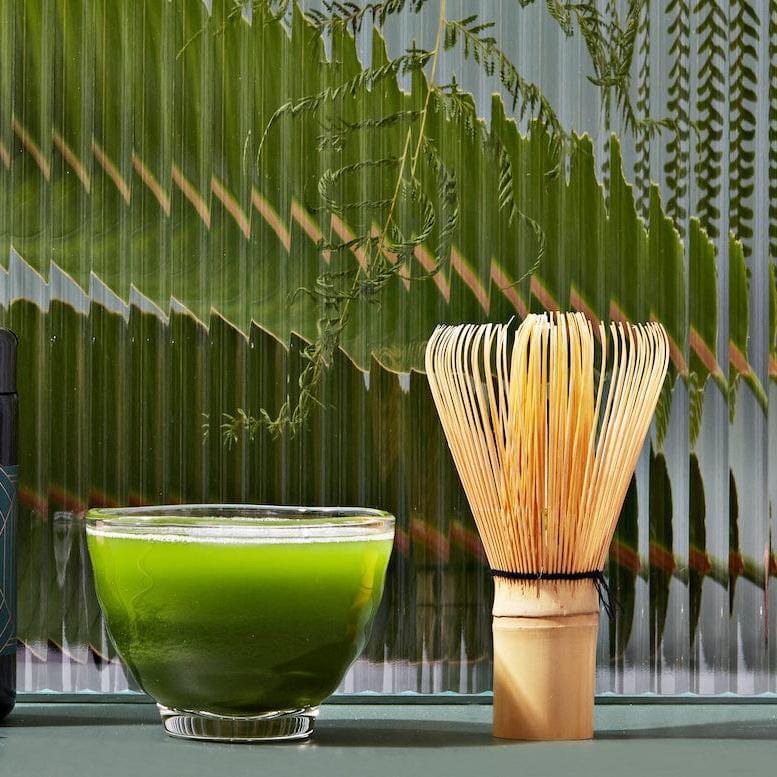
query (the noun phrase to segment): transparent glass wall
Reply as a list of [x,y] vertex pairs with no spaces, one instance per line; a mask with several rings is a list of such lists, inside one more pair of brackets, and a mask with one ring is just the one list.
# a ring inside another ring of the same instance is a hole
[[777,3],[751,0],[545,2],[528,0],[311,4],[185,0],[18,0],[0,4],[0,294],[2,323],[19,333],[21,421],[19,584],[20,691],[120,691],[132,685],[109,644],[92,586],[81,517],[89,505],[222,501],[376,506],[395,512],[399,525],[382,610],[365,653],[344,682],[343,691],[479,693],[490,689],[490,574],[436,417],[422,369],[424,342],[437,322],[518,320],[532,310],[574,308],[597,320],[660,320],[672,339],[671,375],[625,504],[607,570],[620,608],[600,630],[598,688],[615,693],[760,694],[777,690],[777,585],[772,527],[777,488],[777,381]]

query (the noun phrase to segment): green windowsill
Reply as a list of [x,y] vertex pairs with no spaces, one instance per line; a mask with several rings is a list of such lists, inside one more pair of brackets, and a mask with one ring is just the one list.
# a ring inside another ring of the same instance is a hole
[[0,774],[27,777],[139,777],[147,775],[178,777],[261,775],[283,776],[317,775],[398,775],[402,777],[467,774],[473,777],[617,775],[625,777],[644,775],[712,775],[773,774],[777,761],[777,704],[667,704],[597,705],[595,737],[591,742],[527,743],[498,741],[490,736],[491,707],[486,704],[463,705],[327,704],[322,709],[315,736],[306,744],[230,745],[173,740],[163,733],[154,705],[118,703],[67,704],[22,703],[0,729]]

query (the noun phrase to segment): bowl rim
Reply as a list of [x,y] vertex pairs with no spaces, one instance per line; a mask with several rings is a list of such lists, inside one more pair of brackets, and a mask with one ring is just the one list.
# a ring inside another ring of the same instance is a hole
[[394,535],[395,518],[391,513],[377,509],[355,507],[209,503],[117,507],[102,507],[89,509],[86,513],[86,529],[88,534],[115,537],[158,539],[182,539],[194,541],[296,542],[391,539]]

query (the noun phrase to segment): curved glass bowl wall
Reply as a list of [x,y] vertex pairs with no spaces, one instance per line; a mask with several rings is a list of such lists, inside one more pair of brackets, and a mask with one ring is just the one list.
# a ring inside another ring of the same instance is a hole
[[87,541],[97,593],[112,642],[140,685],[158,704],[166,731],[174,736],[228,740],[303,739],[311,732],[321,701],[333,693],[366,642],[381,598],[387,563],[393,547],[394,518],[384,512],[356,509],[210,505],[91,510],[86,517]]

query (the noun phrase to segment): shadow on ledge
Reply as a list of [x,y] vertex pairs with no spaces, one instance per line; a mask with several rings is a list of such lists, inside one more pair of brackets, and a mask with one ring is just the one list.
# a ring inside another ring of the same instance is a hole
[[47,705],[42,704],[34,709],[26,705],[23,709],[15,711],[0,724],[0,735],[5,729],[16,728],[55,727],[77,727],[160,724],[159,714],[155,705],[146,704],[123,705],[119,704],[87,704],[72,705],[59,703]]
[[319,721],[311,744],[322,747],[419,748],[476,747],[511,744],[491,737],[491,724],[432,720],[425,721],[394,719],[375,720],[341,720]]
[[777,717],[771,720],[739,720],[681,725],[654,726],[642,728],[615,730],[598,730],[594,738],[601,740],[636,739],[678,739],[753,740],[777,740]]

